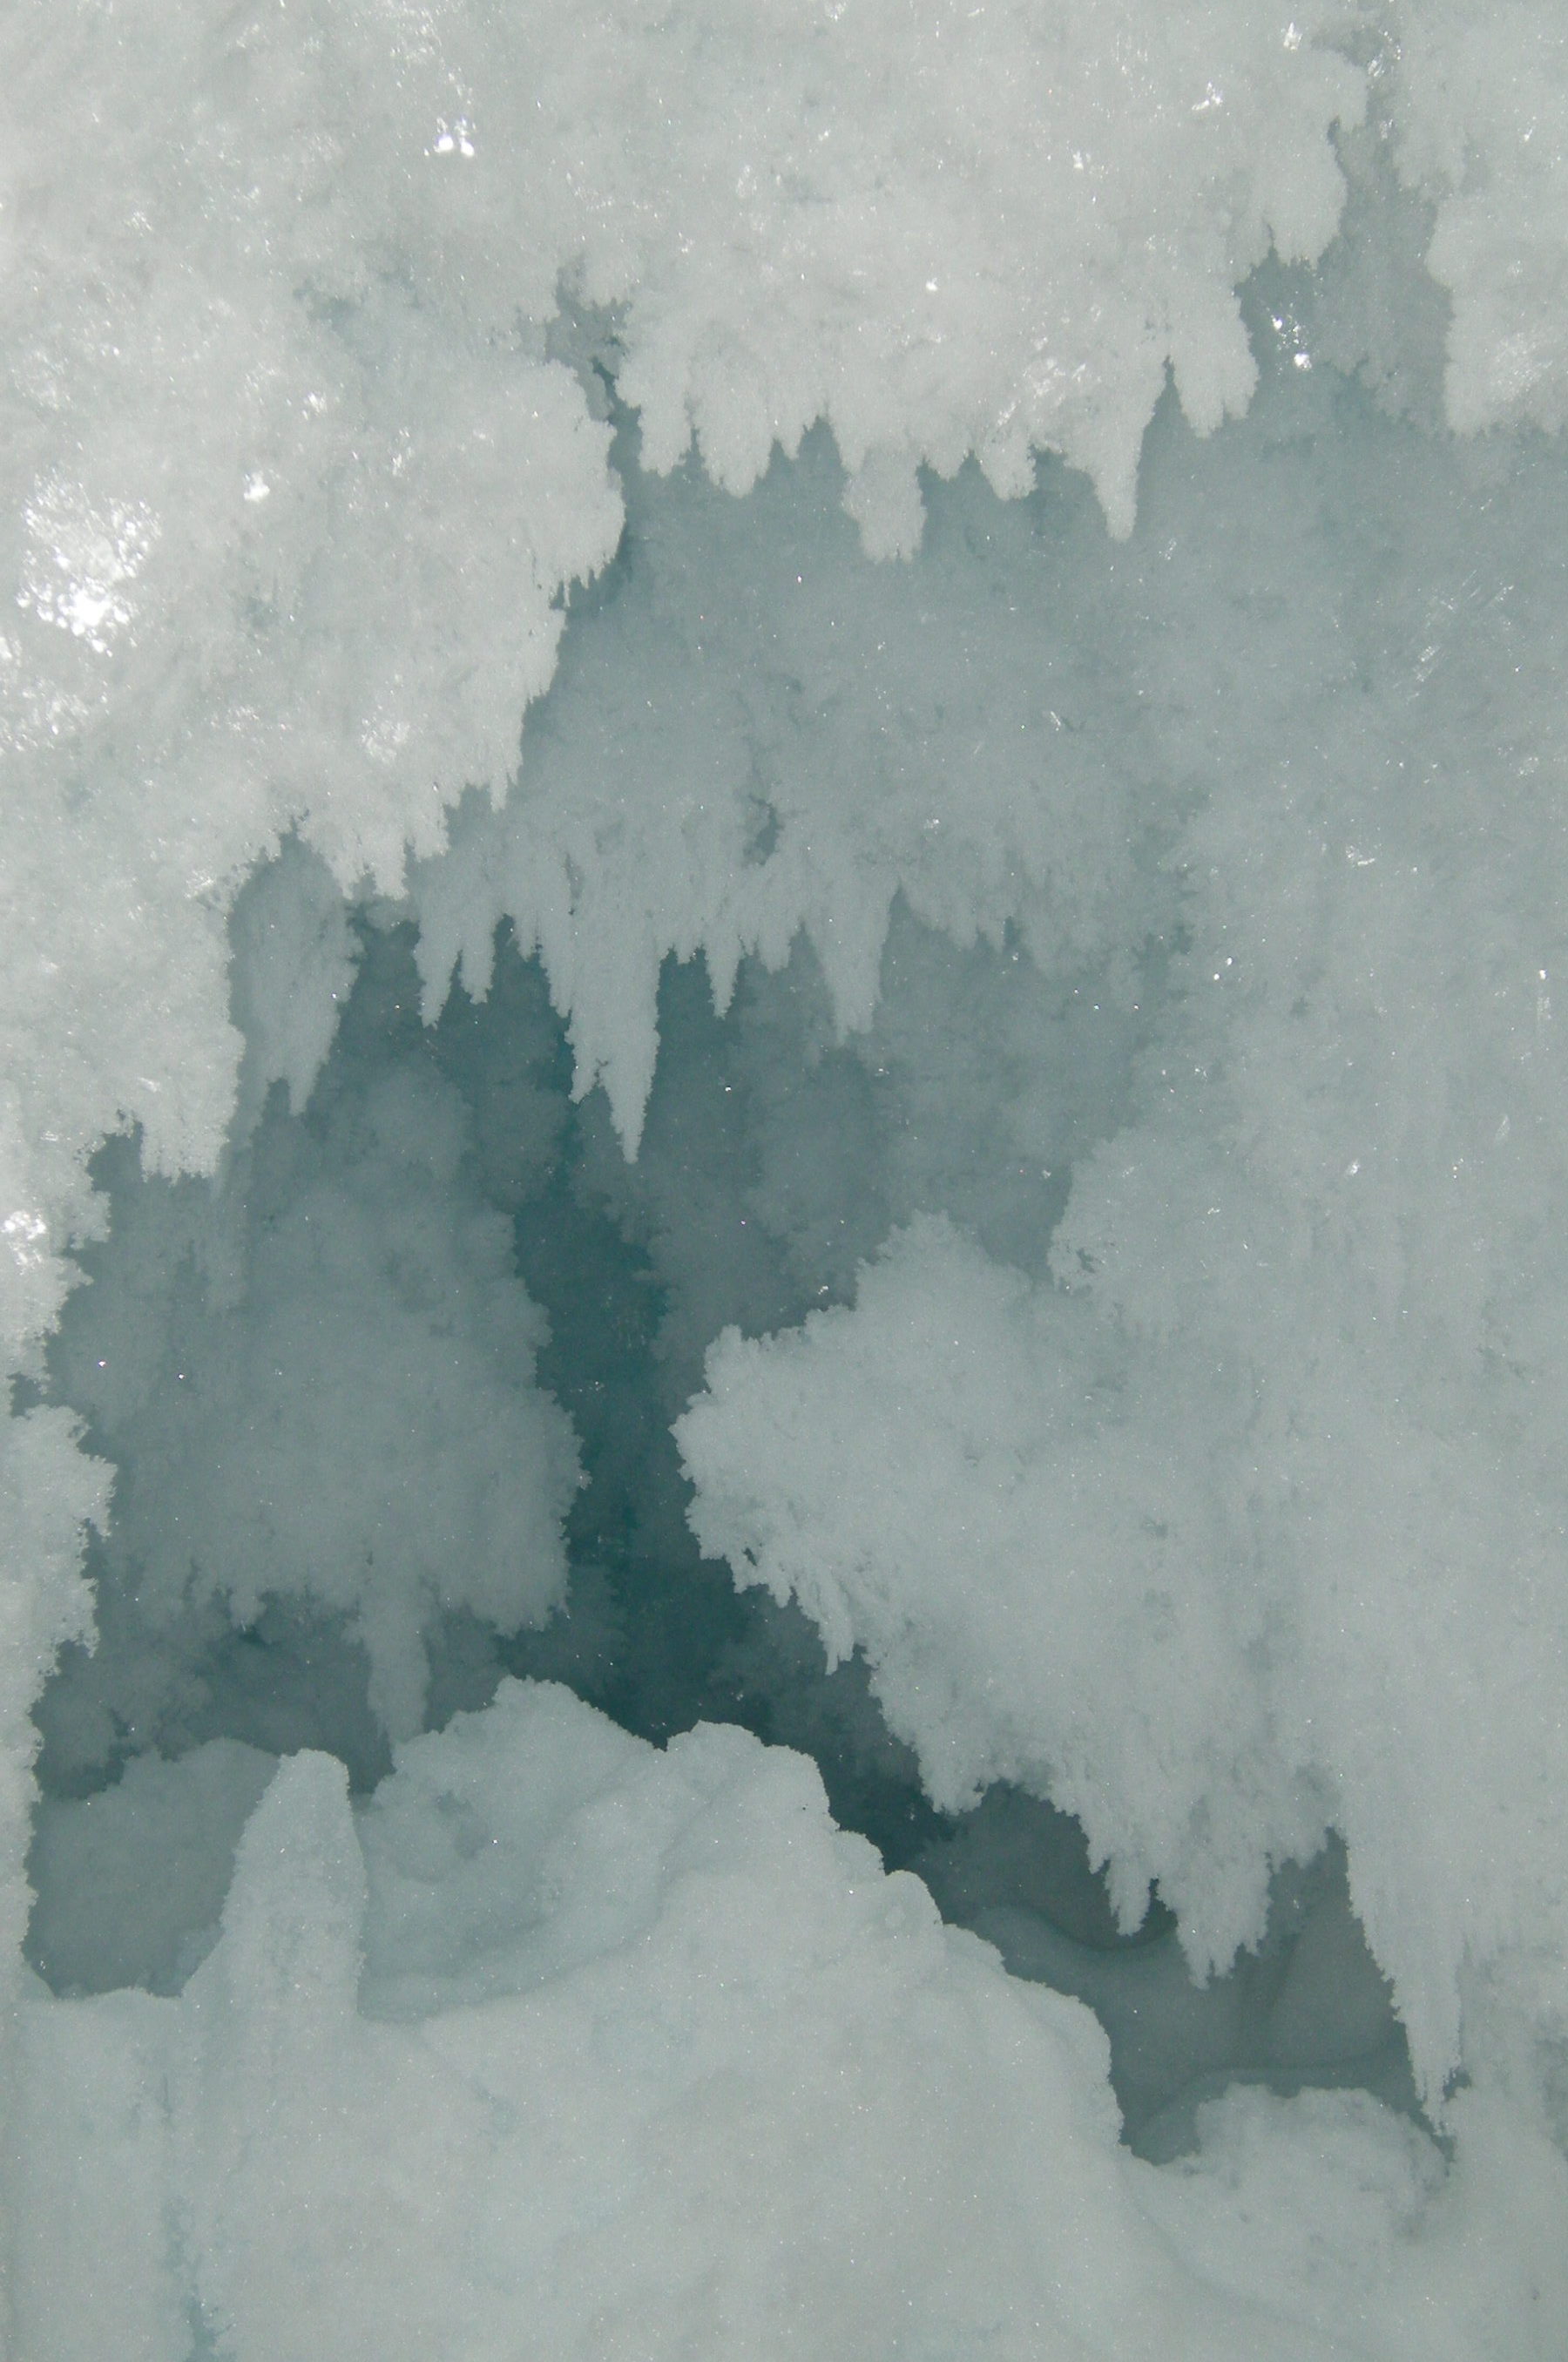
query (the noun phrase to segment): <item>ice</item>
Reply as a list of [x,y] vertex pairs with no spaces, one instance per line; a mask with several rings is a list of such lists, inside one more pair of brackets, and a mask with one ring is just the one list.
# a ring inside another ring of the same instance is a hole
[[[942,1924],[923,1886],[832,1826],[812,1766],[735,1730],[702,1726],[656,1751],[558,1688],[507,1683],[489,1709],[405,1745],[382,1788],[355,1813],[338,1763],[309,1752],[282,1762],[241,1838],[218,1943],[177,1998],[27,2003],[30,2106],[69,2093],[60,2127],[35,2122],[39,2173],[22,2186],[18,2230],[34,2354],[86,2358],[105,2323],[90,2292],[122,2257],[123,2351],[181,2356],[188,2322],[236,2360],[502,2351],[525,2356],[821,2353],[849,2336],[868,2355],[1145,2356],[1326,2357],[1353,2351],[1310,2259],[1331,2256],[1335,2292],[1383,2323],[1382,2353],[1545,2353],[1517,2290],[1485,2325],[1463,2285],[1451,2320],[1426,2321],[1413,2257],[1434,2217],[1464,2208],[1428,2136],[1366,2098],[1228,2105],[1175,2187],[1118,2149],[1100,2031],[1082,2005],[1008,1978],[988,1948]],[[85,2130],[123,2169],[62,2214],[60,2139]]]
[[237,1627],[253,1626],[270,1602],[294,1602],[345,1617],[369,1660],[370,1711],[393,1737],[423,1727],[427,1675],[424,1634],[440,1611],[466,1606],[507,1630],[544,1620],[565,1587],[561,1526],[578,1482],[575,1444],[566,1418],[532,1383],[546,1325],[514,1275],[504,1219],[463,1183],[466,1114],[457,1095],[418,1054],[323,1096],[308,1120],[284,1113],[282,1091],[219,1188],[124,1176],[116,1197],[118,1234],[134,1251],[105,1261],[68,1312],[54,1358],[61,1383],[121,1468],[112,1536],[99,1572],[105,1619],[133,1611],[142,1636],[138,1697],[120,1708],[144,1732],[179,1707],[182,1657],[215,1601]]
[[727,1558],[738,1580],[800,1601],[822,1631],[831,1661],[864,1649],[891,1727],[918,1749],[924,1783],[939,1805],[958,1810],[999,1778],[1032,1787],[1083,1820],[1098,1860],[1109,1860],[1122,1924],[1138,1924],[1154,1878],[1181,1914],[1195,1959],[1208,1967],[1262,1929],[1268,1860],[1317,1846],[1325,1800],[1308,1787],[1292,1821],[1275,1804],[1267,1701],[1246,1667],[1270,1638],[1262,1604],[1205,1599],[1182,1562],[1206,1559],[1216,1524],[1207,1468],[1171,1441],[1157,1454],[1127,1436],[1117,1365],[1089,1321],[988,1257],[940,1217],[923,1217],[861,1273],[856,1301],[759,1343],[728,1329],[709,1352],[706,1391],[676,1429],[696,1492],[692,1523],[706,1553]]
[[[954,1805],[999,1775],[1030,1783],[1082,1816],[1130,1920],[1157,1878],[1196,1963],[1221,1964],[1262,1930],[1268,1864],[1310,1854],[1330,1825],[1349,1840],[1351,1889],[1411,2037],[1420,2086],[1434,2102],[1461,2063],[1464,1979],[1476,2040],[1495,1976],[1526,2014],[1562,2026],[1554,1797],[1565,1774],[1555,1690],[1567,1637],[1561,1594],[1560,1356],[1543,1324],[1561,1287],[1546,1208],[1560,1193],[1562,1074],[1551,986],[1562,959],[1557,828],[1545,783],[1562,763],[1553,692],[1562,619],[1534,533],[1562,494],[1556,456],[1527,444],[1499,478],[1460,461],[1444,485],[1431,447],[1341,411],[1332,468],[1302,506],[1285,415],[1328,421],[1309,390],[1275,413],[1271,389],[1232,440],[1231,465],[1259,435],[1253,499],[1222,519],[1201,449],[1180,479],[1150,461],[1141,610],[1164,619],[1138,690],[1162,719],[1165,777],[1207,778],[1161,857],[1179,889],[1169,963],[1107,1003],[1148,1019],[1126,1112],[1077,1160],[1046,1277],[1014,1243],[979,1248],[933,1209],[862,1271],[857,1302],[760,1344],[730,1335],[711,1349],[708,1394],[680,1427],[704,1547],[812,1613],[834,1655],[863,1646],[894,1727],[918,1749],[932,1794]],[[1253,652],[1243,673],[1201,617],[1230,613]],[[1312,310],[1294,298],[1295,332],[1310,342]],[[1264,653],[1288,616],[1289,656]]]
[[777,468],[743,506],[698,484],[629,483],[636,514],[593,633],[525,733],[521,775],[503,811],[465,811],[447,857],[414,873],[428,1016],[443,1005],[455,963],[472,989],[483,991],[496,923],[509,919],[524,949],[540,948],[557,1006],[569,1021],[580,1093],[602,1079],[629,1153],[637,1147],[657,1053],[656,994],[663,957],[703,952],[722,1009],[745,955],[778,968],[803,933],[827,979],[839,1030],[865,1028],[878,1001],[882,955],[895,898],[957,939],[999,941],[1010,924],[1056,968],[1102,954],[1133,898],[1132,774],[1150,759],[1134,714],[1110,723],[1127,766],[1082,723],[1110,702],[1105,655],[1093,632],[1116,579],[1101,522],[1085,502],[1058,543],[1042,542],[1023,513],[968,498],[937,505],[920,571],[871,567],[838,506],[844,474],[822,437],[793,469]]
[[292,839],[254,876],[237,899],[230,927],[233,953],[232,1006],[247,1043],[232,1132],[243,1142],[260,1117],[268,1090],[275,1081],[285,1085],[291,1111],[303,1114],[333,1042],[358,965],[359,952],[344,899],[325,863]]
[[1342,1846],[1331,1844],[1307,1868],[1290,1864],[1274,1876],[1266,1935],[1227,1972],[1198,1985],[1187,1969],[1169,1909],[1158,1903],[1132,1934],[1119,1931],[1101,1877],[1092,1874],[1082,1825],[1016,1788],[998,1783],[977,1807],[911,1859],[948,1919],[971,1927],[997,1946],[1009,1970],[1088,2002],[1111,2038],[1111,2081],[1122,2113],[1124,2137],[1137,2154],[1160,2164],[1196,2147],[1198,2111],[1234,2084],[1256,2081],[1283,2095],[1309,2088],[1350,2088],[1372,2093],[1405,2114],[1415,2114],[1408,2046],[1349,1898]]
[[[1142,438],[1171,364],[1190,414],[1206,428],[1249,399],[1253,370],[1233,291],[1267,248],[1315,256],[1333,234],[1342,186],[1328,132],[1363,107],[1362,77],[1338,51],[1232,4],[1097,25],[943,7],[911,43],[897,11],[708,6],[688,17],[450,6],[415,15],[348,1],[299,12],[34,4],[6,31],[6,492],[15,604],[4,635],[8,913],[6,1193],[48,1226],[49,1257],[6,1314],[13,1350],[56,1309],[60,1252],[88,1219],[80,1162],[120,1119],[139,1120],[156,1167],[210,1167],[228,1118],[237,1043],[226,1027],[222,916],[248,867],[295,825],[343,885],[399,883],[407,848],[432,853],[465,786],[505,789],[522,708],[552,676],[566,590],[610,558],[622,521],[602,421],[563,359],[613,370],[658,469],[697,440],[714,480],[739,491],[826,418],[853,477],[847,497],[876,548],[909,547],[919,535],[921,462],[951,474],[972,449],[1010,493],[1027,490],[1038,445],[1087,469],[1125,530]],[[618,322],[607,344],[559,317],[562,286]],[[90,1038],[71,1025],[74,991],[102,1011]],[[78,827],[73,782],[93,775],[93,825]],[[647,1070],[635,1059],[622,1090],[628,1126]]]
[[0,1445],[0,2019],[3,2347],[20,2357],[737,2354],[1556,2356],[1568,2311],[1568,1886],[1562,1869],[1562,885],[1564,42],[1551,0],[1359,7],[692,0],[691,5],[21,0],[1,31],[0,1310],[11,1410]]
[[1397,68],[1402,91],[1397,146],[1400,176],[1436,202],[1427,267],[1453,300],[1444,395],[1448,417],[1462,431],[1527,421],[1555,432],[1564,423],[1568,352],[1562,331],[1564,230],[1568,224],[1568,171],[1563,154],[1568,118],[1568,50],[1556,10],[1536,0],[1478,14],[1452,0],[1412,11],[1402,34]]
[[96,1992],[134,1986],[157,1994],[178,1992],[215,1938],[240,1834],[276,1769],[276,1758],[238,1742],[219,1738],[169,1762],[153,1753],[136,1756],[114,1786],[79,1799],[46,1798],[36,1815],[28,1872],[36,1894],[28,1940],[30,1959],[56,1992]]
[[0,1564],[0,1661],[5,1741],[0,1752],[0,1844],[6,1848],[0,1877],[0,1927],[8,1960],[18,1959],[30,1898],[23,1871],[29,1817],[36,1795],[31,1774],[39,1739],[28,1715],[49,1676],[62,1639],[82,1640],[92,1632],[93,1601],[80,1573],[84,1528],[106,1522],[111,1471],[79,1449],[80,1423],[61,1409],[37,1407],[8,1419],[0,1434],[0,1510],[4,1510],[5,1560]]

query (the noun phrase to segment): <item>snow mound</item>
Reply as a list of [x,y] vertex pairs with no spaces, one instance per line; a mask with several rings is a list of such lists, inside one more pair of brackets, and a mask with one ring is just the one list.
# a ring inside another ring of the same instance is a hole
[[[1544,2355],[1518,2290],[1430,2322],[1417,2294],[1423,2239],[1444,2209],[1472,2238],[1496,2232],[1496,2165],[1479,2138],[1470,2181],[1454,2180],[1426,2137],[1365,2100],[1231,2103],[1215,2117],[1208,2148],[1174,2187],[1117,2149],[1102,2036],[1079,2004],[1005,1978],[988,1947],[943,1926],[923,1887],[833,1827],[810,1764],[732,1729],[701,1727],[657,1753],[558,1689],[507,1684],[491,1709],[412,1743],[370,1803],[352,1813],[340,1765],[309,1753],[284,1760],[241,1838],[218,1943],[176,2000],[129,1993],[24,2008],[26,2180],[17,2188],[18,2294],[38,2362],[176,2362],[196,2331],[238,2362],[493,2353],[542,2357],[818,2355],[1039,2356],[1320,2362],[1345,2354],[1315,2261],[1326,2250],[1354,2284],[1378,2354]],[[1529,2224],[1507,2247],[1547,2295],[1562,2267]],[[1202,2252],[1198,2270],[1174,2259],[1172,2235]]]

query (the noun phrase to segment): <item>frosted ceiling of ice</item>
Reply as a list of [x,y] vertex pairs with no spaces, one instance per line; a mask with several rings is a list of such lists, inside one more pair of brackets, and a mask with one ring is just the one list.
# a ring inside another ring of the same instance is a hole
[[[737,491],[825,417],[851,471],[848,498],[874,547],[908,547],[919,533],[918,462],[950,472],[974,449],[1002,490],[1022,489],[1037,446],[1085,468],[1125,531],[1141,441],[1168,367],[1199,428],[1246,404],[1254,375],[1232,291],[1266,249],[1314,257],[1334,233],[1342,187],[1328,134],[1364,112],[1367,44],[1338,10],[926,8],[916,39],[891,6],[557,12],[547,6],[105,7],[28,0],[6,25],[6,501],[16,602],[5,632],[7,920],[6,1196],[61,1237],[83,1216],[79,1156],[122,1115],[140,1120],[155,1162],[210,1164],[226,1119],[236,1044],[224,1027],[222,910],[244,869],[296,819],[343,881],[396,881],[405,852],[440,843],[445,808],[470,781],[501,785],[521,708],[553,668],[561,586],[608,558],[620,522],[603,430],[549,345],[562,281],[620,319],[621,381],[656,467],[673,465],[692,436],[715,480]],[[1563,84],[1550,9],[1507,11],[1478,49],[1463,10],[1417,10],[1409,72],[1374,42],[1375,99],[1406,176],[1438,199],[1442,278],[1455,295],[1456,417],[1553,419],[1562,364],[1538,327],[1563,204],[1550,122]],[[8,1338],[35,1333],[58,1299],[58,1262],[6,1260]],[[70,1034],[72,995],[93,990],[98,1022]]]

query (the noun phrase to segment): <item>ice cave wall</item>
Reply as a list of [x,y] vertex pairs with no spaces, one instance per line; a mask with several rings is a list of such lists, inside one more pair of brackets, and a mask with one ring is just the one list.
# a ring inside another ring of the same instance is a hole
[[[1166,380],[1199,435],[1252,402],[1260,365],[1237,291],[1270,256],[1322,268],[1274,320],[1273,365],[1357,377],[1404,426],[1408,472],[1351,488],[1372,522],[1356,579],[1365,613],[1404,594],[1379,579],[1375,526],[1426,541],[1359,708],[1353,673],[1335,673],[1346,618],[1308,602],[1277,618],[1277,657],[1320,681],[1324,727],[1304,783],[1270,778],[1267,690],[1255,670],[1257,792],[1195,793],[1178,857],[1195,880],[1189,989],[1176,1029],[1149,1047],[1127,1134],[1079,1174],[1055,1260],[1087,1380],[1123,1407],[1088,1435],[1047,1409],[999,1441],[1020,1400],[1038,1400],[1032,1286],[931,1229],[908,1231],[844,1308],[770,1346],[724,1340],[683,1433],[703,1531],[743,1579],[792,1595],[867,1651],[930,1781],[954,1799],[999,1772],[1047,1783],[1081,1810],[1129,1908],[1156,1874],[1180,1908],[1195,1958],[1255,1933],[1267,1862],[1343,1833],[1363,1919],[1393,1980],[1429,2099],[1463,2063],[1519,2145],[1558,2108],[1565,1926],[1561,1794],[1560,605],[1551,568],[1503,589],[1559,498],[1568,254],[1568,58],[1550,7],[609,10],[17,6],[5,33],[5,1258],[8,1364],[26,1380],[101,1219],[86,1159],[108,1132],[138,1126],[149,1168],[211,1170],[238,1095],[304,1102],[352,967],[338,889],[413,900],[430,1014],[457,965],[476,992],[506,916],[544,958],[581,1082],[602,1081],[634,1149],[653,1071],[664,955],[704,953],[721,999],[750,954],[777,964],[803,930],[840,1021],[864,1025],[875,1003],[889,911],[901,903],[954,936],[1102,957],[1124,915],[1139,769],[1100,766],[1020,657],[1007,737],[933,788],[911,757],[922,661],[911,638],[881,683],[885,723],[840,777],[798,780],[754,858],[746,716],[719,713],[705,779],[651,751],[646,802],[569,778],[508,800],[519,715],[552,679],[572,593],[617,547],[623,507],[606,384],[637,414],[644,462],[677,468],[691,445],[727,495],[825,421],[845,475],[843,500],[872,557],[910,555],[929,483],[975,458],[993,488],[1020,496],[1053,452],[1093,484],[1115,537],[1132,530],[1140,454]],[[7,1427],[3,1931],[15,1981],[34,1739],[28,1713],[61,1642],[86,1629],[83,1520],[106,1515],[107,1476],[57,1408],[25,1408]],[[993,1584],[953,1617],[938,1519],[900,1558],[903,1613],[879,1623],[888,1519],[845,1530],[845,1507],[901,1480],[870,1429],[825,1507],[834,1385],[873,1400],[933,1320],[918,1368],[932,1392],[926,1464],[955,1447],[942,1387],[1018,1370],[958,1456],[940,1511],[971,1534],[1000,1518]],[[1031,1683],[999,1711],[975,1699],[1017,1675],[1017,1593],[1040,1536],[1102,1569],[1116,1623],[1102,1653],[1062,1673],[1082,1728]],[[293,831],[303,856],[237,969],[232,1004],[227,921],[244,877]],[[1185,1718],[1102,1702],[1156,1636],[1193,1667]],[[1398,736],[1399,697],[1469,762],[1459,782],[1418,771]],[[1199,1417],[1220,1465],[1245,1472],[1228,1498],[1181,1464]],[[1220,1376],[1177,1432],[1163,1411],[1198,1361]],[[761,1417],[801,1449],[759,1474],[745,1441]],[[1426,509],[1431,467],[1466,469],[1470,506]],[[1211,1718],[1215,1684],[1245,1707],[1244,1745]],[[448,816],[468,789],[490,789],[447,855]],[[835,657],[802,645],[801,678],[831,685]],[[1054,748],[1036,771],[1005,754],[1014,738]],[[1125,1530],[1071,1506],[1117,1496]],[[1203,725],[1192,723],[1189,777],[1202,772]]]

